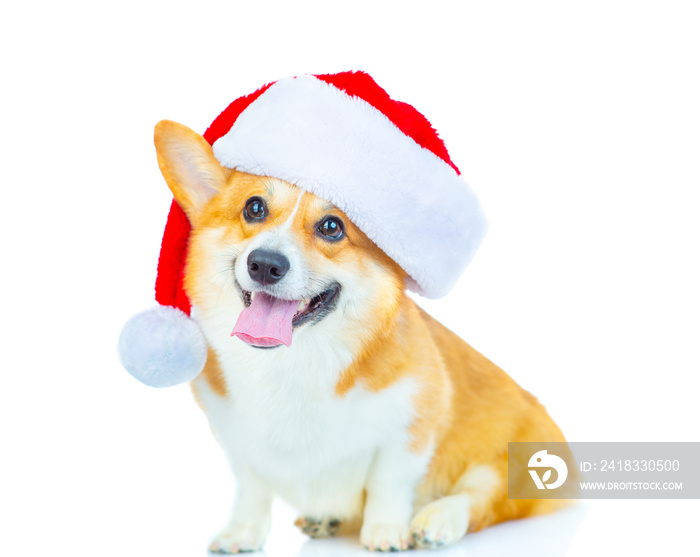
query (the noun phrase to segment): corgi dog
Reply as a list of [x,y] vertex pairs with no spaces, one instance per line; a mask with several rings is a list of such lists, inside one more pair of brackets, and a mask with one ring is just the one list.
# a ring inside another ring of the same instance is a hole
[[261,549],[270,528],[272,496],[281,496],[300,512],[296,525],[313,538],[359,531],[361,544],[373,552],[440,547],[456,542],[466,534],[503,521],[549,512],[560,504],[552,500],[508,500],[507,448],[510,441],[564,441],[563,435],[540,403],[495,365],[419,308],[405,292],[406,273],[333,204],[280,179],[251,175],[221,166],[207,141],[184,125],[162,120],[154,130],[159,167],[178,204],[185,212],[192,227],[183,283],[192,305],[192,314],[208,342],[208,358],[203,372],[190,384],[237,479],[232,514],[225,528],[210,542],[211,553],[234,553]]

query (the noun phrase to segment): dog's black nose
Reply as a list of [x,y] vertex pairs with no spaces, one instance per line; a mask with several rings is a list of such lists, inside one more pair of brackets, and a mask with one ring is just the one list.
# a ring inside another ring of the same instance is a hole
[[264,285],[276,283],[284,277],[290,268],[289,260],[281,253],[269,250],[259,249],[255,249],[249,255],[247,259],[248,272],[251,278],[257,282]]

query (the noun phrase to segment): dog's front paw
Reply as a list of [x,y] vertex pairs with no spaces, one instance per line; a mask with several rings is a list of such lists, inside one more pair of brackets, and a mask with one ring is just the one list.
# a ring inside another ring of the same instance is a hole
[[244,552],[251,552],[260,550],[264,542],[267,532],[263,529],[255,526],[238,524],[234,524],[227,527],[214,537],[209,547],[209,552],[217,554],[232,554]]
[[420,510],[411,522],[411,532],[417,547],[425,549],[436,549],[453,543],[461,539],[467,532],[469,517],[468,506],[456,504],[448,497],[429,504]]
[[367,524],[362,527],[360,536],[362,545],[371,551],[398,551],[410,549],[412,545],[410,529],[406,526],[395,524]]

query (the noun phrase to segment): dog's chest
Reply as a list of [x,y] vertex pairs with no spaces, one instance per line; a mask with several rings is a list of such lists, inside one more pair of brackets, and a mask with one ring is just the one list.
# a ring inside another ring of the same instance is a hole
[[335,386],[348,358],[336,351],[318,346],[309,348],[306,353],[298,351],[285,354],[282,349],[258,354],[249,348],[234,345],[220,357],[229,392],[225,399],[202,388],[202,400],[213,428],[222,446],[233,460],[240,456],[268,481],[295,482],[323,477],[353,461],[361,467],[368,466],[377,448],[391,436],[405,430],[412,414],[411,397],[414,384],[405,380],[379,392],[371,392],[359,385],[341,397],[335,394]]

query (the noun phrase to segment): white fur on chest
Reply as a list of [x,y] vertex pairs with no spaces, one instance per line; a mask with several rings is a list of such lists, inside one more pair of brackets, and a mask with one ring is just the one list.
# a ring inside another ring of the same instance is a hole
[[237,477],[241,469],[251,469],[273,490],[304,512],[351,514],[358,509],[343,509],[359,504],[368,472],[378,448],[390,441],[405,436],[413,415],[412,396],[416,389],[413,381],[405,379],[379,392],[371,392],[359,385],[341,397],[335,395],[335,387],[341,374],[353,360],[353,352],[340,342],[328,342],[328,337],[319,331],[300,330],[289,348],[282,347],[271,350],[254,349],[234,338],[210,334],[224,373],[229,394],[225,399],[211,392],[202,378],[197,380],[198,390],[213,429]]

